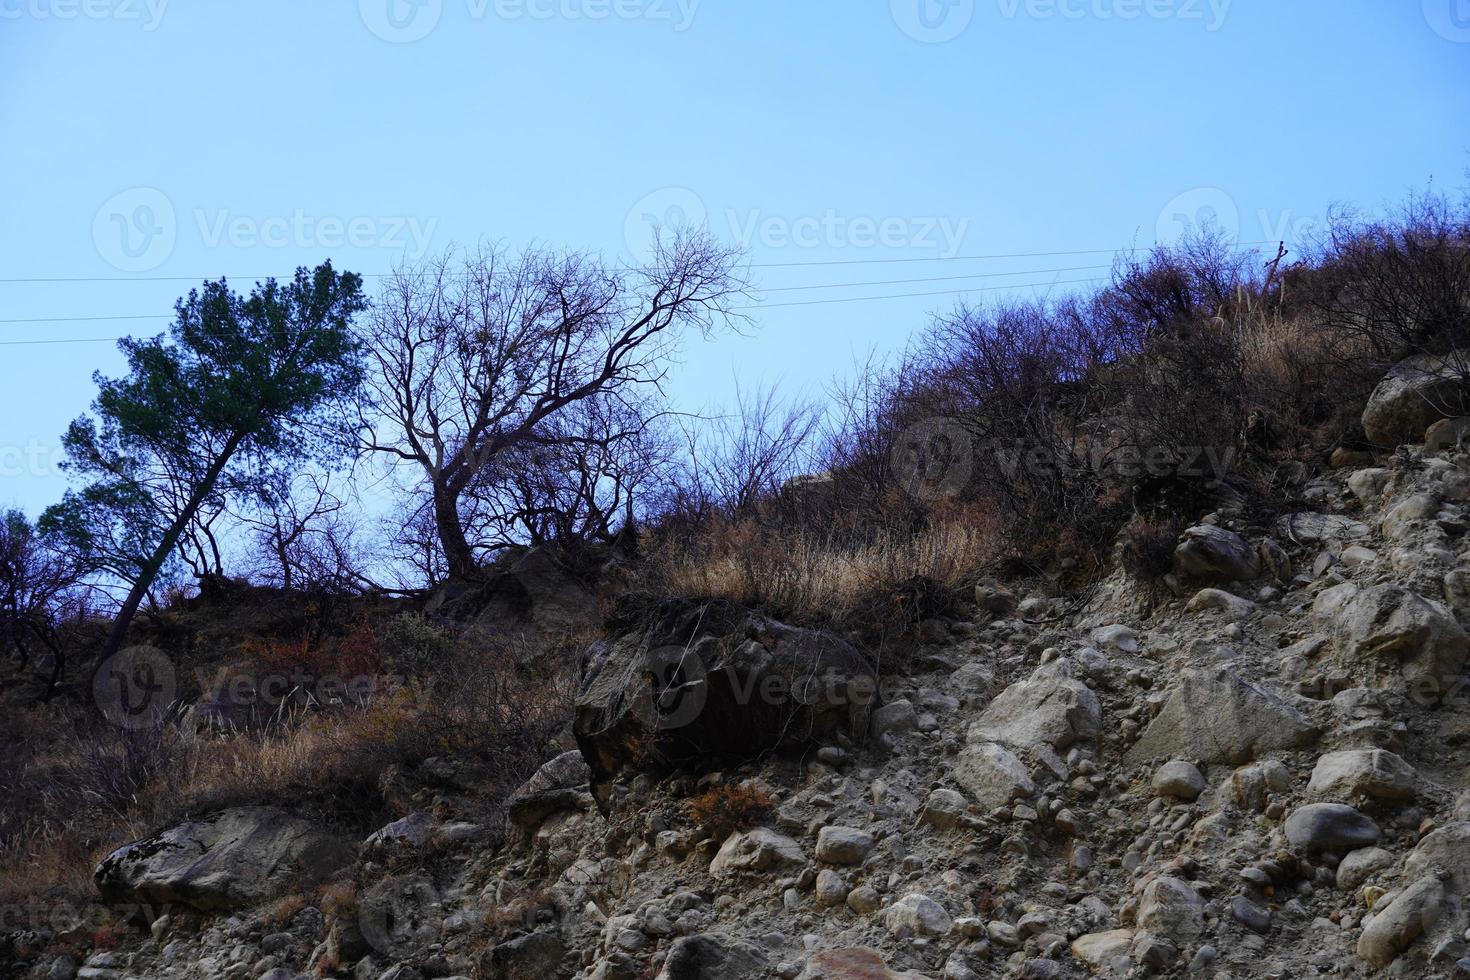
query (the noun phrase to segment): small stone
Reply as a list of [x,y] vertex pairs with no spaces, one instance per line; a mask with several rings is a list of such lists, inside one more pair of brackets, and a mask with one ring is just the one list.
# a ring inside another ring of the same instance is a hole
[[1207,786],[1203,776],[1194,764],[1183,760],[1172,760],[1159,768],[1154,774],[1151,785],[1156,794],[1160,796],[1168,796],[1189,801],[1195,800]]

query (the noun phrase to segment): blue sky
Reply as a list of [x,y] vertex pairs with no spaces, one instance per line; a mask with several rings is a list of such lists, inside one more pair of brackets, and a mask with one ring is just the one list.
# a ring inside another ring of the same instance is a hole
[[[727,399],[735,385],[780,379],[791,391],[812,393],[868,350],[893,351],[959,288],[1064,289],[1100,273],[1108,254],[975,258],[1000,254],[1081,252],[1152,243],[1209,214],[1245,243],[1310,234],[1335,202],[1378,209],[1429,183],[1459,189],[1470,161],[1470,0],[878,0],[780,3],[721,0],[254,0],[246,5],[174,0],[0,0],[0,168],[6,176],[0,278],[65,280],[0,283],[0,319],[148,316],[156,319],[0,323],[4,341],[108,337],[163,329],[174,298],[202,277],[279,275],[330,256],[341,267],[381,274],[405,256],[484,239],[594,250],[636,260],[650,220],[704,219],[715,233],[746,247],[766,304],[751,333],[689,348],[672,388],[682,407],[698,409]],[[64,489],[54,466],[60,433],[92,398],[91,371],[117,372],[122,362],[109,343],[0,345],[0,502],[36,513]],[[910,293],[896,298],[799,306],[807,301]]]

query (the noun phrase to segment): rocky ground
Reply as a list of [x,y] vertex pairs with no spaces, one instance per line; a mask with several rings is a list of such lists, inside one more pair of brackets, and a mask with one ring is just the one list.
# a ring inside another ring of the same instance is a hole
[[[1470,798],[1467,695],[1470,457],[1435,435],[1378,461],[1339,452],[1333,469],[1298,486],[1299,508],[1268,527],[1249,524],[1228,500],[1184,536],[1170,591],[1145,604],[1139,586],[1117,572],[1079,605],[982,584],[962,618],[928,623],[903,675],[884,680],[882,705],[858,720],[809,701],[757,763],[656,777],[638,767],[638,726],[657,728],[646,703],[583,703],[576,734],[581,747],[554,759],[512,800],[509,838],[459,808],[451,773],[414,813],[352,850],[279,811],[240,810],[170,832],[110,858],[97,879],[107,896],[165,911],[147,937],[79,962],[38,952],[17,967],[29,977],[286,979],[315,973],[378,980],[441,977],[709,980],[1128,976],[1305,977],[1328,975],[1469,976]],[[860,674],[842,641],[748,619],[684,645],[767,677],[795,650],[850,697]],[[761,824],[719,838],[689,817],[690,798],[725,784],[766,791],[774,802]],[[589,658],[589,686],[668,644],[644,634]],[[301,888],[342,870],[360,886],[355,896]],[[739,704],[720,703],[720,725],[740,724]],[[697,753],[707,732],[698,721],[684,726]],[[296,890],[309,899],[263,901]]]

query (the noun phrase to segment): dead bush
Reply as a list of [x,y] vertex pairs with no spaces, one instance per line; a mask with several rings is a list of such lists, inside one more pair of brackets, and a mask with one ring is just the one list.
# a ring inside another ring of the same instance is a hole
[[727,784],[706,791],[688,802],[688,814],[691,822],[712,839],[722,842],[733,833],[750,829],[760,824],[768,817],[775,805],[775,798],[760,786]]

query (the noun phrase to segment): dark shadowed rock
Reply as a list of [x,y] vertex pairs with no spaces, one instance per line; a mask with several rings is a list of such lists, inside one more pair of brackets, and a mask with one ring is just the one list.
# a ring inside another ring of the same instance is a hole
[[680,938],[671,946],[663,969],[658,975],[658,980],[756,980],[768,977],[769,963],[767,954],[753,944],[717,932]]
[[590,769],[593,794],[605,809],[613,780],[624,767],[636,761],[709,765],[748,758],[772,748],[804,744],[840,728],[858,735],[866,731],[877,682],[873,666],[855,647],[831,633],[789,626],[729,603],[672,601],[659,605],[645,627],[593,646],[585,657],[582,689],[577,701],[574,734]]
[[490,980],[558,980],[571,975],[571,971],[564,968],[565,948],[561,939],[553,932],[537,932],[515,938],[498,944],[485,954],[482,961],[484,976]]
[[355,859],[352,847],[303,819],[271,807],[242,807],[224,810],[199,820],[184,823],[113,851],[97,868],[94,878],[101,894],[111,901],[142,901],[154,904],[179,903],[206,910],[235,908],[255,904],[320,882]]
[[1186,530],[1174,556],[1175,572],[1182,578],[1199,582],[1227,582],[1237,580],[1251,580],[1260,576],[1260,554],[1240,535],[1227,529],[1213,525],[1200,525]]
[[1300,807],[1289,815],[1284,826],[1284,833],[1292,846],[1314,852],[1331,851],[1340,853],[1371,845],[1380,838],[1380,830],[1374,821],[1351,806],[1331,803],[1318,803]]
[[579,750],[573,750],[561,754],[541,766],[536,773],[511,795],[506,804],[512,822],[523,829],[533,829],[549,816],[559,811],[579,808],[586,797],[590,778],[590,771]]

